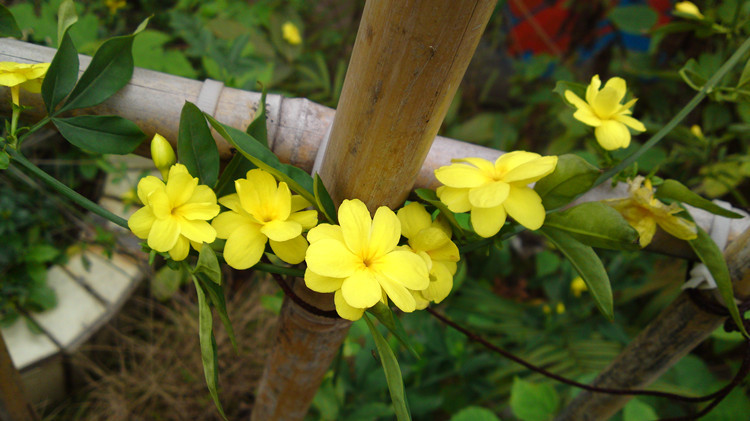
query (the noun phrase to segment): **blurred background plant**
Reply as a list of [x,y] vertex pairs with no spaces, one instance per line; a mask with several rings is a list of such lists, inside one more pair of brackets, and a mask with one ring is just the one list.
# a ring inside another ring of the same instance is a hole
[[[573,2],[562,0],[501,0],[441,129],[443,135],[504,150],[523,149],[546,154],[575,153],[596,164],[610,164],[632,153],[649,135],[635,136],[630,148],[602,156],[590,129],[571,117],[573,113],[553,91],[557,80],[587,83],[594,74],[623,77],[638,101],[634,112],[652,134],[672,118],[750,33],[750,1],[732,0],[696,2],[701,15],[677,12],[670,0],[636,0]],[[153,13],[149,28],[135,39],[135,65],[191,78],[213,78],[233,87],[257,91],[259,82],[271,92],[306,98],[335,108],[364,2],[322,0],[317,2],[268,0],[162,0],[104,1],[78,3],[79,21],[70,32],[81,53],[92,53],[104,37],[125,33]],[[615,323],[606,322],[580,287],[575,287],[576,271],[553,249],[532,233],[467,255],[457,274],[453,294],[436,308],[495,343],[554,372],[579,380],[590,380],[678,293],[689,264],[662,256],[600,251],[615,293]],[[415,419],[486,420],[502,419],[549,420],[577,391],[552,382],[483,349],[423,312],[401,316],[421,359],[399,350],[411,410]],[[676,178],[710,199],[719,198],[747,208],[750,196],[750,65],[734,69],[697,109],[660,144],[642,156],[630,171]],[[357,321],[314,402],[309,419],[336,420],[393,419],[386,385],[364,323]],[[116,404],[123,418],[181,419],[160,405],[137,407],[142,388],[96,388],[139,376],[139,363],[173,351],[169,343],[149,335],[149,344],[165,346],[160,352],[138,353],[138,341],[121,340],[116,344],[132,354],[133,364],[117,365],[117,356],[86,365],[91,383],[78,400],[96,399],[97,405],[73,403],[78,413],[62,410],[71,419],[97,419],[95,414],[112,414]],[[713,391],[730,377],[738,365],[739,336],[718,331],[658,381],[658,389],[696,395]],[[28,41],[55,46],[58,0],[9,3]],[[152,306],[162,306],[177,313],[189,311],[182,301],[196,299],[183,291],[181,277],[157,276],[140,317],[161,321]],[[649,398],[636,398],[614,419],[630,421],[687,414],[691,409],[680,404]],[[706,420],[723,420],[750,411],[747,388],[735,390]],[[176,395],[203,385],[197,367],[164,392]],[[221,394],[231,408],[251,402],[253,390]],[[267,335],[237,334],[240,342],[262,350],[270,346]],[[282,295],[268,292],[253,304],[278,312]],[[117,323],[123,337],[141,337],[132,324],[143,323],[135,316]],[[34,266],[26,260],[56,261],[59,255],[26,253],[25,268]],[[37,247],[27,239],[45,237],[32,232],[13,241],[26,240],[21,250]],[[189,418],[215,415],[195,408]],[[33,300],[49,303],[42,288]],[[195,328],[179,331],[195,340]],[[231,389],[229,376],[221,380],[226,390]],[[203,393],[205,407],[213,405]]]

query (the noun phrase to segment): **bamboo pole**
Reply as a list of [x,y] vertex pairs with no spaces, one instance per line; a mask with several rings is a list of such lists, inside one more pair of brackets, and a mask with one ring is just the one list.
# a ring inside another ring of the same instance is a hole
[[[727,319],[704,311],[689,298],[686,293],[682,293],[653,320],[593,382],[592,386],[607,388],[632,389],[641,389],[650,384],[704,340]],[[608,419],[622,408],[633,396],[613,395],[589,392],[584,390],[555,418],[559,421],[588,421]],[[734,283],[736,296],[741,299],[747,299],[750,295],[750,229],[748,229],[727,247],[725,254],[731,277]]]
[[11,359],[2,335],[0,335],[0,421],[28,421],[37,420],[38,418],[33,408],[28,401],[24,392],[21,378]]
[[[337,204],[346,198],[360,198],[372,212],[380,205],[396,206],[402,203],[413,186],[449,105],[494,8],[496,0],[380,0],[366,3],[343,89],[320,174]],[[253,410],[253,420],[302,419],[351,323],[342,319],[328,319],[310,314],[286,298],[282,310],[276,345],[266,366]],[[311,304],[324,309],[333,309],[333,294],[317,294],[310,291],[300,281],[294,287]]]

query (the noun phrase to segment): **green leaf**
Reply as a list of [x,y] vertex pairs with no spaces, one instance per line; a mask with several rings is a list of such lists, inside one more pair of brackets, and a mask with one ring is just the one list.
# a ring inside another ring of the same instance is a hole
[[77,51],[67,31],[62,37],[60,45],[52,61],[42,84],[42,89],[41,94],[45,103],[48,114],[52,115],[55,108],[71,91],[75,85],[78,78],[79,63]]
[[397,360],[393,351],[380,333],[370,320],[368,316],[364,313],[363,318],[367,324],[376,346],[379,355],[380,361],[384,369],[385,375],[394,409],[398,421],[406,421],[411,420],[411,415],[407,405],[403,381],[401,371]]
[[249,170],[256,168],[245,156],[237,152],[223,170],[215,187],[217,197],[222,197],[235,192],[235,188],[234,181],[241,178],[244,178]]
[[160,269],[151,277],[150,284],[151,293],[158,301],[165,301],[169,299],[177,292],[180,287],[187,279],[187,273],[181,265],[178,270],[174,270],[165,265]]
[[608,276],[602,262],[592,248],[581,243],[564,232],[554,228],[548,227],[542,227],[539,231],[567,258],[585,282],[591,295],[600,311],[610,320],[614,320],[612,291]]
[[60,5],[58,11],[58,26],[57,33],[58,47],[62,46],[63,36],[72,25],[77,22],[78,18],[73,0],[64,0]]
[[676,180],[668,179],[663,182],[656,190],[655,195],[658,198],[670,199],[696,207],[705,210],[714,214],[730,218],[743,218],[743,215],[725,209],[693,192],[685,186]]
[[623,6],[614,8],[608,15],[608,18],[620,29],[625,32],[637,34],[643,34],[650,30],[656,23],[658,19],[658,13],[647,5],[633,5],[631,6]]
[[180,121],[177,147],[179,161],[186,166],[191,175],[198,177],[202,184],[212,187],[217,183],[220,164],[220,159],[218,149],[203,114],[196,105],[190,102],[186,102],[182,109]]
[[419,359],[419,355],[410,342],[408,336],[398,318],[395,317],[390,307],[379,301],[376,305],[367,311],[372,314],[392,333],[413,356]]
[[212,281],[205,279],[206,277],[204,273],[199,273],[198,277],[206,292],[213,306],[217,311],[224,327],[235,351],[239,352],[238,344],[237,344],[234,331],[228,315],[223,285],[220,285]]
[[587,85],[582,84],[573,82],[563,81],[558,81],[553,91],[559,95],[567,105],[573,108],[577,108],[565,98],[565,91],[570,90],[580,98],[584,99]]
[[734,321],[747,338],[748,334],[742,322],[742,318],[736,303],[734,295],[732,282],[727,265],[722,252],[710,236],[700,227],[696,225],[698,237],[696,239],[688,241],[693,250],[702,262],[706,265],[715,281],[720,294]]
[[548,384],[535,384],[524,380],[515,376],[511,389],[510,406],[513,414],[518,418],[524,421],[543,421],[552,420],[560,404],[560,398],[552,385]]
[[587,162],[582,158],[576,155],[568,154],[558,156],[558,162],[555,169],[552,173],[538,181],[534,186],[534,190],[539,194],[542,199],[543,205],[547,210],[556,209],[569,203],[581,194],[589,190],[594,184],[600,174],[600,170]]
[[655,420],[660,418],[652,407],[636,397],[626,404],[623,409],[623,421],[632,421]]
[[52,121],[66,140],[78,147],[88,151],[105,154],[126,154],[130,153],[145,140],[146,136],[134,122],[118,116],[76,116],[78,117],[63,118],[53,117]]
[[266,113],[266,100],[267,92],[264,85],[262,88],[262,93],[258,107],[259,107],[253,120],[247,128],[246,133],[251,136],[264,146],[268,148]]
[[0,37],[8,37],[21,38],[23,34],[18,25],[13,15],[8,8],[1,4],[0,5]]
[[39,263],[44,263],[52,261],[60,255],[60,252],[57,248],[47,244],[39,244],[31,247],[27,250],[24,256],[24,260],[28,262]]
[[215,340],[213,333],[211,310],[202,287],[198,280],[193,278],[198,298],[199,314],[199,334],[201,353],[201,357],[207,386],[218,411],[224,420],[228,420],[227,419],[218,396],[217,388],[218,382],[218,365]]
[[221,269],[215,252],[208,244],[204,244],[200,251],[198,260],[195,267],[192,271],[194,273],[203,273],[212,281],[218,285],[222,285],[221,278]]
[[10,161],[10,157],[7,152],[3,150],[4,151],[0,151],[0,170],[4,170],[8,168],[9,166]]
[[739,89],[743,88],[749,81],[750,83],[750,59],[749,59],[744,67],[738,82],[737,87]]
[[314,175],[313,185],[316,207],[320,210],[331,224],[337,224],[337,214],[335,206],[330,195],[324,185],[322,180],[317,173]]
[[311,176],[303,170],[297,167],[290,165],[281,163],[275,154],[251,136],[235,128],[222,124],[207,114],[206,117],[213,128],[242,154],[256,166],[274,175],[278,180],[286,182],[291,189],[302,196],[311,203],[315,203],[313,180]]
[[104,42],[94,55],[88,67],[81,77],[59,112],[80,108],[90,107],[101,103],[110,97],[126,85],[132,76],[134,64],[132,54],[133,39],[146,23],[148,18],[133,34],[112,38]]
[[455,414],[450,418],[450,421],[500,421],[500,418],[491,411],[485,408],[476,406],[470,406],[464,408]]
[[547,215],[544,226],[560,229],[565,231],[579,241],[589,246],[617,250],[639,250],[638,233],[622,216],[617,210],[601,202],[586,202],[562,212],[555,212]]

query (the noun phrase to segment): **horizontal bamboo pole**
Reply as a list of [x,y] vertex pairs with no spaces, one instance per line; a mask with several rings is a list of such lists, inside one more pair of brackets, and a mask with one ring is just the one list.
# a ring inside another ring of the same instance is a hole
[[[651,322],[593,382],[592,386],[604,388],[641,389],[649,385],[704,340],[725,321],[726,317],[718,316],[699,307],[683,292]],[[592,392],[584,390],[555,418],[559,421],[591,421],[608,419],[623,407],[632,397],[627,395],[612,395]],[[750,298],[750,228],[740,235],[726,248],[725,255],[737,298],[744,299]]]

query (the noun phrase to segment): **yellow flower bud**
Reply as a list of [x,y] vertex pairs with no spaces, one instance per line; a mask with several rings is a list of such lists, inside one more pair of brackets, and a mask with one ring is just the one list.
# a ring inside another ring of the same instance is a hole
[[700,126],[698,125],[692,125],[690,128],[691,133],[695,136],[700,139],[704,139],[704,135]]
[[579,276],[574,279],[571,283],[570,288],[572,292],[575,297],[579,297],[583,294],[581,293],[588,290],[587,286],[582,278]]
[[675,11],[691,16],[698,19],[704,19],[704,17],[697,6],[693,3],[689,1],[683,1],[675,3]]
[[558,302],[556,306],[556,310],[557,314],[561,314],[565,312],[566,309],[564,304],[562,302]]
[[162,136],[157,133],[154,136],[151,142],[151,151],[152,159],[157,169],[161,172],[162,176],[165,181],[168,179],[169,170],[172,165],[176,163],[176,158],[175,153],[170,143]]
[[302,40],[300,32],[298,28],[293,22],[287,21],[282,26],[282,38],[292,45],[297,45],[301,44]]

